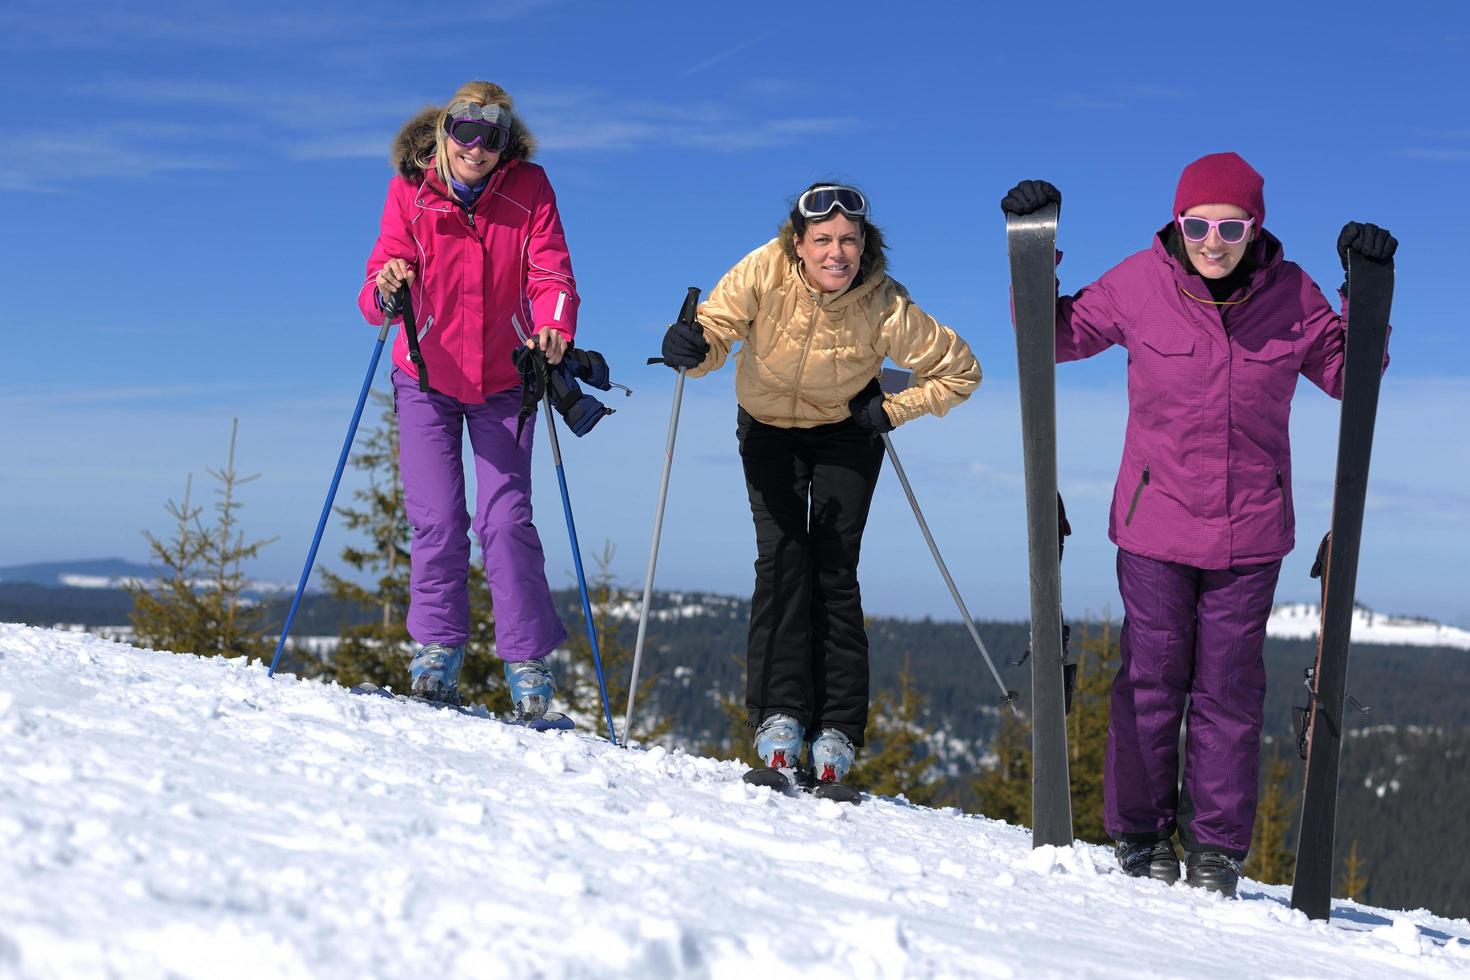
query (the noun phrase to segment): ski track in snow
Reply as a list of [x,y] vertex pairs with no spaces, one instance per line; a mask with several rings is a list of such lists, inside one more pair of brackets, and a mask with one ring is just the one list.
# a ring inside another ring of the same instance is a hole
[[335,685],[267,675],[262,665],[142,650],[84,635],[0,623],[0,976],[386,977],[452,974],[518,977],[832,977],[1445,976],[1470,974],[1470,922],[1337,902],[1332,923],[1315,923],[1290,909],[1288,889],[1244,882],[1239,901],[1122,877],[1107,849],[1084,844],[1032,850],[1026,830],[976,816],[877,799],[855,807],[745,785],[742,765],[653,748],[623,751],[582,733],[533,733],[493,721],[349,693]]

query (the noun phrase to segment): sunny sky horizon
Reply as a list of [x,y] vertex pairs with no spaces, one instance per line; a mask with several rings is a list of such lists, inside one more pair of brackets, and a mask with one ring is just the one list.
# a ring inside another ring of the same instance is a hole
[[[1470,219],[1470,8],[1451,2],[1283,4],[1216,23],[1205,10],[1153,2],[1117,8],[1068,0],[1045,8],[861,3],[802,19],[789,4],[707,5],[526,0],[405,9],[385,3],[93,4],[85,13],[18,0],[0,42],[6,99],[0,142],[0,194],[11,231],[0,244],[13,379],[0,395],[0,565],[112,556],[146,560],[143,532],[168,533],[164,503],[223,464],[233,417],[241,423],[237,468],[261,477],[244,488],[246,534],[275,540],[251,572],[296,581],[376,335],[354,306],[390,175],[387,147],[405,118],[477,76],[505,85],[534,134],[559,201],[582,299],[579,344],[602,351],[634,396],[600,395],[618,411],[583,439],[561,436],[584,561],[609,542],[621,584],[642,587],[674,378],[646,364],[690,284],[708,290],[736,260],[771,237],[796,192],[816,178],[850,179],[865,189],[890,246],[891,270],[922,307],[970,341],[986,374],[977,395],[943,419],[919,419],[893,439],[969,609],[980,618],[1025,618],[1027,603],[1020,441],[1001,196],[1017,179],[1043,177],[1063,189],[1061,288],[1072,293],[1148,242],[1166,221],[1179,169],[1205,152],[1235,149],[1266,176],[1267,226],[1330,295],[1343,278],[1333,244],[1345,220],[1377,221],[1400,238],[1391,348],[1378,422],[1357,595],[1369,607],[1470,626],[1463,562],[1470,549],[1470,375],[1462,351],[1460,222]],[[659,588],[749,593],[754,546],[734,435],[733,371],[687,384],[657,579]],[[1106,521],[1127,412],[1123,352],[1058,367],[1059,469],[1073,529],[1062,574],[1068,611],[1120,614]],[[868,612],[953,619],[956,612],[892,473],[883,474],[865,541],[861,578]],[[1291,413],[1298,542],[1283,571],[1277,601],[1314,599],[1306,572],[1329,517],[1338,406],[1303,378]],[[539,424],[535,506],[554,588],[575,584],[555,477]],[[336,569],[349,535],[334,521],[318,562]]]

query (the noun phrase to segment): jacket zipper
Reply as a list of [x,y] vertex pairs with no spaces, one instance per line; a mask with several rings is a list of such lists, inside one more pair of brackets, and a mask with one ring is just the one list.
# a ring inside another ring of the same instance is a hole
[[1133,494],[1125,519],[1125,526],[1130,525],[1142,492],[1145,486],[1149,485],[1150,479],[1149,465],[1145,464],[1142,474]]
[[793,393],[789,417],[795,420],[797,406],[799,398],[801,378],[809,352],[817,321],[821,311],[821,306],[813,299],[813,310],[807,336],[793,381]]
[[1284,481],[1281,469],[1278,465],[1275,469],[1275,480],[1280,496],[1281,526],[1284,533],[1287,529],[1287,503],[1284,491]]

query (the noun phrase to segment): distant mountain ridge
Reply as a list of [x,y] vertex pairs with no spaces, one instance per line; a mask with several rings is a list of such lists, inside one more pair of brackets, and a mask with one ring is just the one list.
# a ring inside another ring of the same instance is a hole
[[[25,584],[67,588],[92,589],[119,589],[135,582],[150,583],[158,579],[161,570],[119,558],[96,559],[37,563],[0,568],[0,584]],[[266,580],[251,580],[246,587],[246,594],[263,595],[293,590],[294,585]]]

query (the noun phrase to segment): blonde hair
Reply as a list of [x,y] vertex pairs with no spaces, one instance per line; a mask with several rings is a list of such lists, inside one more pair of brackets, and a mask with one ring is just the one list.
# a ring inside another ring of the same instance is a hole
[[479,106],[498,105],[513,111],[513,101],[507,92],[496,84],[486,81],[471,81],[461,86],[440,111],[435,121],[434,156],[432,160],[417,161],[425,169],[432,165],[446,189],[453,195],[453,181],[449,163],[448,138],[445,128],[449,108],[458,103],[469,102]]

